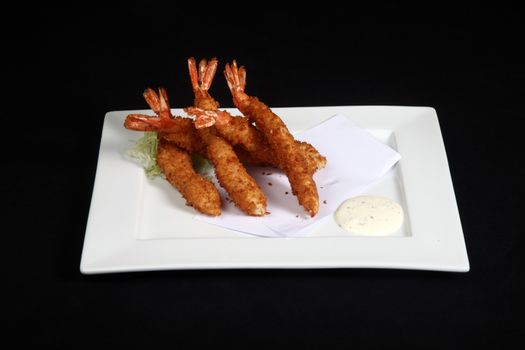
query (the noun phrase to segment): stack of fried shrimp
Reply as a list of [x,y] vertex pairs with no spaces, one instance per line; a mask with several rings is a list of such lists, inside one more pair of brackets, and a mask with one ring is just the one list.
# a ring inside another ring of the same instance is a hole
[[172,115],[166,90],[161,88],[156,92],[149,88],[143,94],[146,101],[156,115],[129,114],[123,125],[128,129],[142,131],[156,131],[160,140],[158,148],[157,162],[169,181],[182,195],[188,204],[200,212],[208,215],[217,216],[221,214],[221,197],[212,182],[194,171],[190,155],[196,153],[208,158],[213,165],[218,182],[225,190],[235,205],[246,214],[253,216],[262,216],[267,214],[266,197],[264,193],[247,171],[243,164],[258,165],[271,165],[284,171],[290,182],[293,194],[297,196],[299,202],[312,217],[317,213],[319,204],[317,188],[312,176],[316,170],[324,167],[327,161],[312,145],[295,140],[282,120],[257,98],[249,96],[244,92],[246,84],[246,70],[242,67],[238,68],[235,60],[231,65],[226,64],[225,75],[235,105],[245,117],[231,116],[228,112],[219,110],[219,103],[208,93],[219,63],[216,59],[200,61],[198,67],[194,58],[190,58],[187,63],[195,99],[193,106],[185,109],[186,114],[194,115],[196,119]]

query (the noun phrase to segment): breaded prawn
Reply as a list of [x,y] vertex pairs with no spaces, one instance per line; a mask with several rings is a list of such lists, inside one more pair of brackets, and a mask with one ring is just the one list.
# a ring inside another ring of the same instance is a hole
[[255,122],[257,128],[262,132],[270,146],[280,165],[282,165],[291,185],[292,191],[297,197],[300,205],[304,207],[311,216],[315,216],[318,211],[319,203],[317,188],[311,172],[303,154],[296,145],[293,137],[282,120],[277,115],[272,112],[270,108],[256,98],[247,95],[244,91],[246,83],[246,70],[242,66],[239,70],[235,61],[230,65],[226,64],[225,73],[227,82],[233,97],[234,104],[246,117]]
[[266,214],[266,196],[239,160],[232,147],[220,137],[214,135],[214,127],[200,129],[199,133],[207,144],[207,156],[214,166],[216,176],[220,184],[227,192],[234,204],[246,214],[254,216],[261,216]]
[[[248,122],[247,118],[236,116],[228,116],[229,120],[227,124],[215,124],[218,133],[233,146],[238,155],[242,154],[242,160],[247,159],[248,164],[257,165],[268,165],[276,167],[280,169],[284,169],[284,165],[280,164],[278,158],[274,156],[270,147],[263,134]],[[309,170],[312,174],[316,171],[325,167],[326,163],[326,158],[319,153],[310,143],[293,140],[299,152],[303,154]],[[189,115],[202,116],[207,118],[215,115],[207,111],[192,107],[184,109]],[[228,112],[222,111],[215,111],[217,116]],[[203,116],[204,112],[207,115]]]
[[213,216],[217,216],[221,214],[221,201],[219,193],[211,181],[207,180],[194,171],[191,158],[188,153],[181,150],[175,145],[164,140],[160,140],[158,148],[157,159],[157,163],[165,175],[168,182],[178,190],[186,200],[188,205],[193,207],[200,212],[206,214]]
[[[264,193],[244,167],[238,158],[231,145],[216,133],[215,122],[210,125],[202,125],[203,118],[195,120],[195,125],[199,127],[197,130],[199,135],[206,145],[206,154],[214,166],[216,176],[220,184],[226,191],[236,206],[248,215],[257,216],[261,216],[266,214],[266,197]],[[188,62],[189,71],[195,97],[194,106],[203,110],[208,110],[213,111],[218,109],[218,104],[208,93],[215,71],[216,65],[208,65],[205,60],[201,60],[199,67],[199,73],[197,73],[195,61],[191,58]],[[217,123],[227,122],[218,120]]]
[[[278,163],[278,159],[273,154],[270,147],[262,133],[253,126],[246,118],[231,116],[228,112],[218,110],[219,104],[208,92],[214,77],[217,68],[218,62],[215,58],[208,62],[201,60],[197,71],[197,66],[194,58],[189,58],[188,63],[192,85],[195,96],[195,101],[194,105],[199,107],[191,107],[184,109],[188,114],[196,116],[195,127],[200,128],[215,125],[218,134],[233,146],[241,146],[248,152],[243,152],[243,158],[250,160],[250,164],[269,165],[284,169],[282,165]],[[326,165],[326,158],[321,155],[314,147],[307,143],[294,140],[299,151],[303,153],[306,158],[307,163],[312,173]]]
[[[189,154],[163,138],[159,136],[160,140],[157,152],[157,162],[168,180],[182,195],[190,206],[205,214],[216,216],[221,214],[221,205],[220,196],[213,183],[195,172]],[[194,130],[192,122],[189,118],[173,118],[169,107],[169,103],[165,89],[161,88],[158,95],[153,90],[148,88],[144,93],[146,101],[157,116],[150,116],[138,114],[129,114],[123,124],[127,129],[142,131],[157,131],[161,136],[163,132],[169,131],[166,135],[178,134],[182,138],[176,141],[192,152],[202,147],[203,143],[195,133],[185,132]]]

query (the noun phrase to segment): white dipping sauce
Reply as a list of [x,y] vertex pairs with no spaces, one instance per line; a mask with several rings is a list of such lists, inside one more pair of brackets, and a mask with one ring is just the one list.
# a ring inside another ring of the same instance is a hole
[[388,235],[398,230],[403,223],[404,215],[402,207],[397,203],[388,198],[372,196],[358,196],[349,199],[342,203],[335,213],[336,222],[345,230],[358,235]]

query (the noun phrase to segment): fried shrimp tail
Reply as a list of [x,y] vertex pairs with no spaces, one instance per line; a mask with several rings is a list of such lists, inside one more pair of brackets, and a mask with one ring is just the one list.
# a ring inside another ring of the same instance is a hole
[[219,103],[211,97],[208,91],[210,89],[218,64],[218,62],[216,58],[211,59],[208,63],[204,58],[199,62],[198,71],[197,70],[197,65],[195,59],[192,57],[188,59],[188,68],[193,91],[195,97],[194,106],[205,110],[217,110],[219,106]]
[[129,114],[124,121],[124,127],[130,130],[141,131],[153,131],[158,132],[159,138],[172,142],[180,148],[190,153],[198,152],[204,155],[206,146],[197,133],[190,118],[179,117],[175,117],[171,114],[166,89],[160,88],[158,94],[152,88],[148,88],[142,93],[149,106],[156,115],[153,116],[141,114]]
[[246,117],[255,122],[257,128],[262,132],[279,164],[285,172],[291,185],[292,191],[297,197],[300,205],[302,205],[311,216],[315,216],[318,211],[319,203],[317,188],[313,178],[313,174],[303,154],[289,131],[283,121],[264,104],[254,97],[249,96],[245,93],[246,81],[246,71],[244,67],[237,68],[237,64],[234,60],[231,65],[226,64],[225,69],[225,74],[228,85],[233,97],[234,104]]
[[231,118],[230,114],[224,111],[216,110],[206,110],[201,108],[193,107],[188,107],[183,110],[188,114],[196,117],[195,124],[195,128],[199,129],[212,126],[212,125],[221,126],[225,126],[230,123]]
[[144,131],[152,131],[175,132],[179,131],[180,127],[179,123],[177,122],[177,118],[174,118],[169,108],[169,102],[167,98],[167,94],[164,88],[159,88],[158,95],[152,88],[148,88],[144,91],[143,95],[150,108],[151,108],[156,115],[154,116],[139,114],[130,114],[125,118],[124,127],[131,130]]

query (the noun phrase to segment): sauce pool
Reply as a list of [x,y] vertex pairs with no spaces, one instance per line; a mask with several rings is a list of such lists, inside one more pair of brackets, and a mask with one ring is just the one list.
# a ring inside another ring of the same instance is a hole
[[393,233],[399,229],[403,223],[404,215],[402,207],[397,203],[389,198],[373,196],[357,196],[349,199],[342,203],[335,213],[335,219],[339,226],[347,231],[358,235],[377,236],[387,235]]

